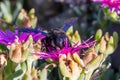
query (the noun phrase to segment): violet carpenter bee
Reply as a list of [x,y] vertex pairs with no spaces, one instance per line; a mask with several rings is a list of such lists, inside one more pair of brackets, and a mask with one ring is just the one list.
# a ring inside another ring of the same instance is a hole
[[65,33],[69,27],[75,24],[78,20],[79,19],[77,19],[70,21],[66,22],[62,29],[53,29],[49,31],[46,31],[46,32],[41,29],[37,29],[27,28],[18,28],[17,27],[18,31],[22,32],[31,33],[31,32],[38,33],[43,33],[41,34],[47,36],[41,40],[42,44],[42,48],[44,48],[41,50],[46,51],[53,51],[57,49],[63,49],[61,48],[65,47],[66,41],[68,42],[68,46],[72,46],[71,45],[68,38],[67,37]]
[[[65,36],[65,32],[59,29],[55,29],[50,31],[47,33],[47,34],[46,38],[42,39],[43,46],[45,47],[47,51],[49,51],[53,50],[53,51],[57,49],[62,49],[65,45],[66,39],[69,43],[69,41],[66,35]],[[70,46],[70,45],[69,44],[69,46]]]
[[24,28],[18,28],[18,31],[22,32],[31,33],[32,32],[37,33],[41,33],[46,36],[45,38],[41,40],[42,44],[42,48],[44,48],[41,50],[50,51],[63,48],[65,45],[65,43],[66,39],[69,43],[69,41],[65,33],[62,29],[55,29],[45,32],[39,29]]

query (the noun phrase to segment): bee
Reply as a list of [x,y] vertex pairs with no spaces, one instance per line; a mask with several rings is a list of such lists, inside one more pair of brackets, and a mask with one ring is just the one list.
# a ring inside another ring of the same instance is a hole
[[60,29],[54,29],[50,31],[49,31],[46,37],[47,38],[42,39],[42,43],[44,47],[45,47],[47,51],[52,51],[53,49],[53,51],[57,49],[63,49],[61,48],[65,47],[66,42],[65,44],[66,40],[69,42],[69,41],[65,33],[65,32]]
[[64,48],[66,44],[66,40],[68,42],[68,46],[71,46],[70,42],[68,38],[65,33],[69,27],[75,24],[78,20],[79,19],[73,19],[75,20],[71,19],[71,21],[67,21],[63,27],[59,29],[52,29],[49,31],[45,31],[47,32],[40,30],[42,29],[38,29],[26,28],[18,28],[18,31],[23,32],[31,33],[29,32],[39,33],[39,32],[46,36],[46,37],[41,40],[42,46],[42,50],[45,51],[53,51],[57,49],[59,49],[59,50],[63,48],[63,46]]
[[43,31],[39,29],[24,28],[18,28],[16,29],[20,32],[32,33],[31,32],[37,33],[41,33],[46,36],[46,37],[41,40],[42,47],[42,51],[43,50],[49,51],[52,50],[50,51],[63,48],[65,45],[65,41],[68,40],[68,39],[65,33],[62,29],[53,29],[49,31]]

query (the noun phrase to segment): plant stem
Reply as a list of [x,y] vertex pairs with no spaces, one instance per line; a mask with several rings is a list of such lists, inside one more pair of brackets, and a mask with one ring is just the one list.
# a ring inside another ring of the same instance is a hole
[[3,73],[2,75],[3,69],[1,67],[0,72],[0,80],[3,80]]

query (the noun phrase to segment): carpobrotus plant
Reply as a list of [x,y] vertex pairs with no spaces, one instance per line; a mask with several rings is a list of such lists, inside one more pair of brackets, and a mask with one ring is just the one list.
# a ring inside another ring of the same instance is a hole
[[[77,31],[73,32],[73,30],[72,26],[65,32],[61,30],[54,30],[50,32],[45,32],[40,30],[36,30],[28,28],[22,28],[23,32],[22,33],[21,28],[16,30],[13,32],[9,30],[4,31],[0,30],[0,43],[6,48],[4,49],[3,50],[1,46],[2,51],[0,56],[1,62],[1,72],[0,77],[1,75],[1,80],[6,80],[10,79],[11,80],[15,79],[26,80],[51,80],[52,79],[48,77],[49,76],[48,71],[51,70],[50,74],[53,74],[52,69],[58,69],[57,72],[60,80],[90,80],[96,69],[98,69],[109,55],[110,54],[116,49],[118,41],[118,36],[116,32],[113,33],[113,36],[109,36],[107,32],[103,37],[102,34],[102,30],[98,30],[93,40],[93,36],[84,41],[81,40],[79,35]],[[39,70],[35,64],[38,59],[41,60],[46,60],[41,64],[45,64],[43,68]],[[6,54],[2,53],[5,49],[6,50]],[[7,53],[8,58],[4,57]],[[54,80],[53,76],[52,80]]]
[[[33,8],[27,15],[27,12],[23,10],[22,9],[18,16],[16,16],[16,21],[13,21],[19,26],[12,27],[12,29],[10,30],[0,30],[0,80],[93,80],[97,79],[98,76],[100,76],[100,69],[103,63],[108,57],[108,56],[114,52],[117,47],[118,41],[118,35],[115,31],[111,37],[107,31],[103,36],[101,28],[98,30],[95,35],[90,36],[87,40],[82,40],[80,36],[78,31],[74,31],[72,26],[76,21],[71,22],[64,26],[63,30],[61,29],[54,29],[50,31],[45,31],[41,29],[35,29],[37,21],[37,17],[35,16],[35,12]],[[111,9],[115,8],[115,10],[118,14],[119,7],[113,4],[117,4],[117,1],[116,2],[112,2],[107,0],[97,0],[100,2],[103,2],[103,7],[110,6],[110,10]],[[11,20],[9,21],[9,17],[5,16],[6,17],[7,17],[6,21],[10,22],[11,22]],[[97,73],[99,73],[99,75],[97,76],[93,76]]]

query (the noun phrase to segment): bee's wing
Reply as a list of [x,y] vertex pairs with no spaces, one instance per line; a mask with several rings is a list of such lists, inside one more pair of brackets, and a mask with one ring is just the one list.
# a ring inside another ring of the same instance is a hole
[[68,20],[67,20],[62,28],[62,30],[66,32],[70,26],[74,25],[76,22],[77,24],[78,18],[72,18]]

